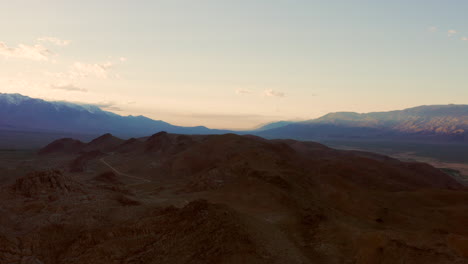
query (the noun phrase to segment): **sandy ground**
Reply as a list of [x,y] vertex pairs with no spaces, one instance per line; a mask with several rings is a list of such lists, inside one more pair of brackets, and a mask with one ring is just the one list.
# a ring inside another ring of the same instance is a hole
[[457,177],[457,181],[458,180],[465,185],[468,186],[468,164],[460,163],[450,163],[441,161],[431,158],[418,156],[411,152],[406,152],[408,153],[401,153],[394,155],[391,156],[398,159],[399,159],[403,161],[415,161],[427,163],[437,168],[447,168],[459,171],[460,173],[460,177]]

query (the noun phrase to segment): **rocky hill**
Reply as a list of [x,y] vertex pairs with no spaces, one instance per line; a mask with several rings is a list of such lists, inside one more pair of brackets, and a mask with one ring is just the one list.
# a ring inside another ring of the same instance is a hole
[[[101,136],[92,144],[100,155],[87,157],[87,170],[75,172],[66,166],[88,152],[73,152],[47,147],[48,151],[35,158],[36,173],[26,175],[3,185],[0,194],[0,263],[252,263],[468,263],[468,190],[446,173],[424,163],[404,162],[384,156],[366,152],[334,150],[318,143],[289,140],[269,140],[249,135],[181,135],[161,132],[148,137],[122,141],[110,135]],[[41,167],[55,163],[63,172],[43,173]]]

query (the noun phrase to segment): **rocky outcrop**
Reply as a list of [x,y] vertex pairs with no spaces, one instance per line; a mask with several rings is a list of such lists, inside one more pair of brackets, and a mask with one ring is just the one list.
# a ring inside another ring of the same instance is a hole
[[55,154],[70,154],[79,153],[84,148],[86,144],[78,140],[76,140],[69,138],[65,138],[54,141],[38,151],[39,155]]
[[22,195],[27,197],[31,197],[46,196],[53,194],[67,194],[73,192],[82,192],[83,190],[81,184],[73,180],[69,177],[65,175],[60,171],[56,170],[47,170],[45,171],[35,171],[30,173],[25,176],[18,179],[16,181],[11,187],[14,192]]

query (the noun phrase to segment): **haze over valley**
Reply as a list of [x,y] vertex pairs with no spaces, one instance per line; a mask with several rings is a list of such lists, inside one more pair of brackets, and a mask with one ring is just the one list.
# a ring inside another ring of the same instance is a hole
[[462,167],[463,174],[468,173],[463,164],[468,164],[468,105],[444,105],[422,106],[401,110],[363,114],[348,112],[331,113],[319,118],[306,121],[281,121],[258,127],[253,130],[235,131],[211,129],[204,126],[188,127],[176,126],[160,120],[153,120],[143,116],[123,116],[104,110],[97,106],[63,102],[53,102],[32,98],[18,94],[0,94],[0,127],[1,149],[29,149],[42,147],[54,140],[69,137],[87,141],[108,132],[123,138],[140,137],[160,131],[185,134],[220,134],[229,133],[258,135],[267,138],[287,138],[301,140],[322,142],[330,146],[346,149],[358,149],[372,151],[394,156],[401,156],[416,160],[427,161],[427,158],[444,163],[453,163],[447,166]]

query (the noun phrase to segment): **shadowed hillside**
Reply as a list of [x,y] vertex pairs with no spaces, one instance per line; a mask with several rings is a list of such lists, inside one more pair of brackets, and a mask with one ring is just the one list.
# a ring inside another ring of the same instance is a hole
[[[183,135],[161,132],[148,137],[122,140],[107,133],[87,144],[64,138],[43,148],[30,164],[36,170],[2,185],[1,199],[0,260],[7,263],[321,263],[468,263],[468,191],[449,175],[424,163],[406,162],[367,152],[334,150],[318,143],[289,140],[269,140],[249,135]],[[78,160],[81,170],[75,170]]]

